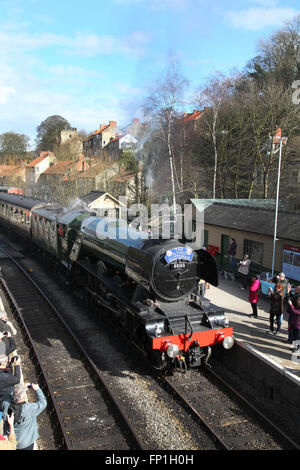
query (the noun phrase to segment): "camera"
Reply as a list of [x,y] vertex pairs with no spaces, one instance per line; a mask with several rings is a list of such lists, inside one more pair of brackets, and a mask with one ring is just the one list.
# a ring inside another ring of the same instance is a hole
[[7,413],[9,417],[11,417],[13,412],[14,411],[10,408],[9,408]]
[[16,362],[19,358],[18,356],[14,356],[12,357],[10,362],[12,363]]
[[28,384],[27,387],[28,389],[32,389],[32,384]]

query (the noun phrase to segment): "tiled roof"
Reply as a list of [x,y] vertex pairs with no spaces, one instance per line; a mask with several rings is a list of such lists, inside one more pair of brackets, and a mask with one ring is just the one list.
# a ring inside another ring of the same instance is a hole
[[105,170],[110,168],[111,166],[112,168],[112,163],[110,162],[103,162],[105,163],[100,163],[88,169],[84,172],[79,174],[78,176],[86,178],[92,178],[101,173]]
[[5,176],[11,174],[12,171],[15,171],[20,168],[20,167],[12,165],[0,165],[0,176]]
[[[204,224],[212,225],[265,235],[273,237],[274,233],[274,228],[275,214],[274,207],[263,207],[263,203],[250,205],[235,205],[216,202],[204,204]],[[286,239],[296,241],[300,241],[300,217],[296,214],[287,212],[279,211],[278,215],[277,238]],[[195,205],[202,200],[192,200],[193,203],[197,202]]]
[[80,199],[86,203],[89,204],[92,202],[96,201],[97,199],[107,193],[105,192],[107,191],[91,191],[91,192],[81,197]]
[[109,179],[109,182],[117,182],[122,183],[126,182],[134,177],[134,174],[128,171],[124,170],[121,169],[121,170]]
[[101,133],[106,129],[110,126],[109,125],[105,125],[103,126],[98,130],[97,130],[89,136],[88,137],[85,141],[87,141],[91,139],[96,135]]
[[197,119],[202,115],[204,111],[203,110],[201,111],[195,111],[192,113],[186,113],[183,119],[184,122],[188,122],[193,121]]
[[67,170],[69,168],[73,165],[73,161],[71,160],[69,161],[61,161],[58,163],[54,165],[47,168],[43,173],[43,175],[54,174],[64,174]]
[[33,167],[40,163],[40,162],[48,156],[48,152],[46,152],[44,153],[28,164],[27,167]]

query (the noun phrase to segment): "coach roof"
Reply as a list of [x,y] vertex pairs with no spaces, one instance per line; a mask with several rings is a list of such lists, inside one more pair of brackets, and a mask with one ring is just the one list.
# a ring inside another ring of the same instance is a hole
[[0,192],[0,201],[8,203],[12,205],[31,210],[34,206],[41,204],[45,204],[43,202],[39,200],[13,194],[5,193]]

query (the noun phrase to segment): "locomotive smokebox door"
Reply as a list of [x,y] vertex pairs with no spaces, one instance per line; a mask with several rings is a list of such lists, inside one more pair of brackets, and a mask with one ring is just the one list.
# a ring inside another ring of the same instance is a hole
[[194,250],[197,254],[198,258],[198,274],[200,278],[213,285],[218,287],[218,274],[216,262],[213,256],[207,251],[203,249],[198,250]]

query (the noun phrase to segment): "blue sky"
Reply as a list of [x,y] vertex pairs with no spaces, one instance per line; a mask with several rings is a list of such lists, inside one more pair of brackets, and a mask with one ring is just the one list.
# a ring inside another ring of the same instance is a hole
[[[294,0],[226,0],[84,0],[0,0],[0,133],[12,130],[19,133],[24,133],[34,140],[36,136],[36,127],[50,115],[58,114],[68,119],[72,126],[89,132],[98,128],[100,123],[116,120],[120,126],[128,124],[136,116],[151,84],[162,74],[170,51],[179,58],[182,72],[190,82],[190,94],[204,82],[205,78],[216,71],[227,72],[235,68],[240,71],[256,53],[258,41],[267,38],[282,26],[283,22],[300,14],[300,0]],[[193,110],[193,105],[187,103],[187,111]]]

